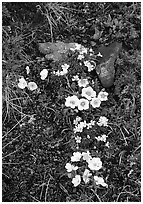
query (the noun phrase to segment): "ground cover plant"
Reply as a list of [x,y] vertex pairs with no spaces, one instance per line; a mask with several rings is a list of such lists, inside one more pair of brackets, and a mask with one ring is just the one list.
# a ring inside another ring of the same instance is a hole
[[[140,122],[141,114],[140,92],[141,84],[141,48],[140,44],[141,32],[140,26],[141,22],[140,3],[136,2],[127,3],[123,2],[97,3],[93,2],[67,3],[37,2],[10,2],[2,4],[3,19],[2,30],[3,49],[2,54],[2,82],[2,127],[3,134],[2,159],[3,163],[2,182],[2,196],[3,202],[141,202],[140,192],[141,180],[141,163],[140,158],[141,140]],[[115,77],[113,85],[108,88],[104,87],[95,71],[102,53],[98,52],[99,46],[109,46],[115,42],[122,43],[122,48],[115,62]],[[41,45],[47,42],[58,43],[57,49],[53,54],[47,52]],[[63,51],[63,42],[70,47]],[[60,48],[61,53],[57,52]]]

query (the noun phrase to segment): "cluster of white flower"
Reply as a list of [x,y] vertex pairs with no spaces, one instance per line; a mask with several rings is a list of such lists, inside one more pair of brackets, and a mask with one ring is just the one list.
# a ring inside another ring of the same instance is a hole
[[82,91],[81,96],[85,98],[78,99],[78,97],[74,95],[75,96],[68,96],[66,99],[65,106],[73,108],[78,107],[78,110],[85,110],[89,109],[89,104],[94,108],[100,107],[100,105],[102,101],[106,101],[107,99],[108,93],[103,90],[100,91],[97,97],[96,98],[96,93],[92,88],[91,86],[87,86],[88,84],[88,80],[86,79],[82,79],[78,80],[78,85],[81,87],[85,87],[81,89],[83,90]]
[[74,44],[74,48],[70,48],[71,51],[78,51],[79,52],[78,59],[80,60],[84,58],[84,54],[87,54],[88,51],[89,50],[80,44],[76,43]]
[[78,81],[79,80],[79,76],[78,75],[74,75],[76,76],[73,76],[72,81]]
[[82,129],[86,127],[87,129],[91,128],[93,128],[91,127],[95,125],[95,121],[92,120],[88,123],[84,120],[82,123],[81,118],[77,116],[73,123],[75,124],[75,128],[73,129],[74,133],[81,132],[84,130]]
[[108,136],[104,134],[102,135],[94,138],[98,139],[97,140],[97,141],[101,141],[106,142],[106,139]]
[[99,121],[98,120],[97,125],[102,126],[108,126],[108,119],[104,116],[100,116]]
[[60,67],[62,67],[62,71],[59,71],[59,70],[55,72],[54,70],[53,73],[54,74],[58,76],[62,76],[68,73],[68,68],[71,67],[67,64],[64,64]]
[[81,139],[83,139],[79,136],[77,136],[76,135],[75,140],[77,144],[80,143],[81,143]]
[[73,47],[69,49],[74,52],[74,51],[78,51],[80,55],[81,54],[82,55],[83,54],[87,54],[88,49],[83,46],[83,45],[76,43],[74,45],[74,49]]
[[30,82],[26,83],[28,82],[23,78],[25,77],[21,77],[19,80],[18,87],[21,89],[23,89],[27,87],[29,90],[33,91],[37,89],[38,88],[36,83],[34,82]]
[[[19,80],[18,87],[21,89],[25,89],[26,87],[30,90],[33,91],[37,89],[38,87],[36,83],[34,82],[30,82],[26,83],[28,82],[24,79],[23,75]],[[46,69],[44,69],[40,72],[41,80],[45,80],[48,74],[48,70]],[[25,66],[27,67],[25,68],[28,76],[29,72],[30,74],[30,70],[29,66]]]
[[[81,161],[81,159],[87,162],[87,165],[83,173],[82,178],[85,184],[87,184],[92,178],[96,184],[97,185],[101,185],[105,187],[107,187],[107,185],[102,177],[95,176],[94,177],[92,173],[101,169],[102,167],[102,162],[99,157],[92,157],[89,151],[85,152],[74,152],[72,157],[71,155],[71,162],[77,162]],[[77,186],[81,183],[81,176],[80,174],[76,174],[76,172],[79,168],[76,164],[76,166],[70,163],[67,163],[65,167],[68,173],[72,173],[70,172],[75,171],[74,177],[72,178],[72,182],[75,188]]]
[[90,72],[95,69],[96,63],[95,65],[95,61],[93,66],[89,61],[84,61],[84,65],[88,68],[88,72]]

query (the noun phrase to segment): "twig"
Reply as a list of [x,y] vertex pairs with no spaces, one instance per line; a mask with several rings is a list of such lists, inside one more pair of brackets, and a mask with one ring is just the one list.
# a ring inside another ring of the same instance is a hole
[[99,194],[95,193],[93,189],[91,189],[94,194],[95,194],[99,201],[99,202],[103,202],[102,201],[98,195]]
[[45,195],[45,202],[47,202],[47,198],[46,200],[47,196],[49,185],[51,178],[52,177],[50,177],[47,184]]
[[128,145],[126,138],[124,135],[124,134],[121,128],[120,129],[120,130],[125,142],[125,145]]
[[30,195],[30,197],[34,200],[38,202],[41,202],[39,200],[34,197]]

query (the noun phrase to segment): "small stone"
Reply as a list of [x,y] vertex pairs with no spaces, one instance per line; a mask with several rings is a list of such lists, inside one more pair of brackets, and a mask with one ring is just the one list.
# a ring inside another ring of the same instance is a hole
[[115,73],[115,69],[114,64],[116,59],[120,52],[122,47],[122,43],[115,42],[110,45],[106,47],[105,46],[101,46],[99,49],[99,51],[103,57],[102,58],[99,65],[96,68],[96,72],[100,80],[103,87],[108,88],[112,86],[114,82]]

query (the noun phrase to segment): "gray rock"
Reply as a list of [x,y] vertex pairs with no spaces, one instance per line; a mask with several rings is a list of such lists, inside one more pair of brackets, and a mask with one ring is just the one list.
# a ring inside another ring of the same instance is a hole
[[120,52],[122,47],[122,43],[115,42],[110,45],[106,47],[105,46],[101,46],[99,49],[99,51],[103,57],[102,58],[99,65],[96,68],[96,72],[100,80],[103,87],[108,88],[112,86],[114,82],[115,74],[115,69],[114,64],[116,59]]

